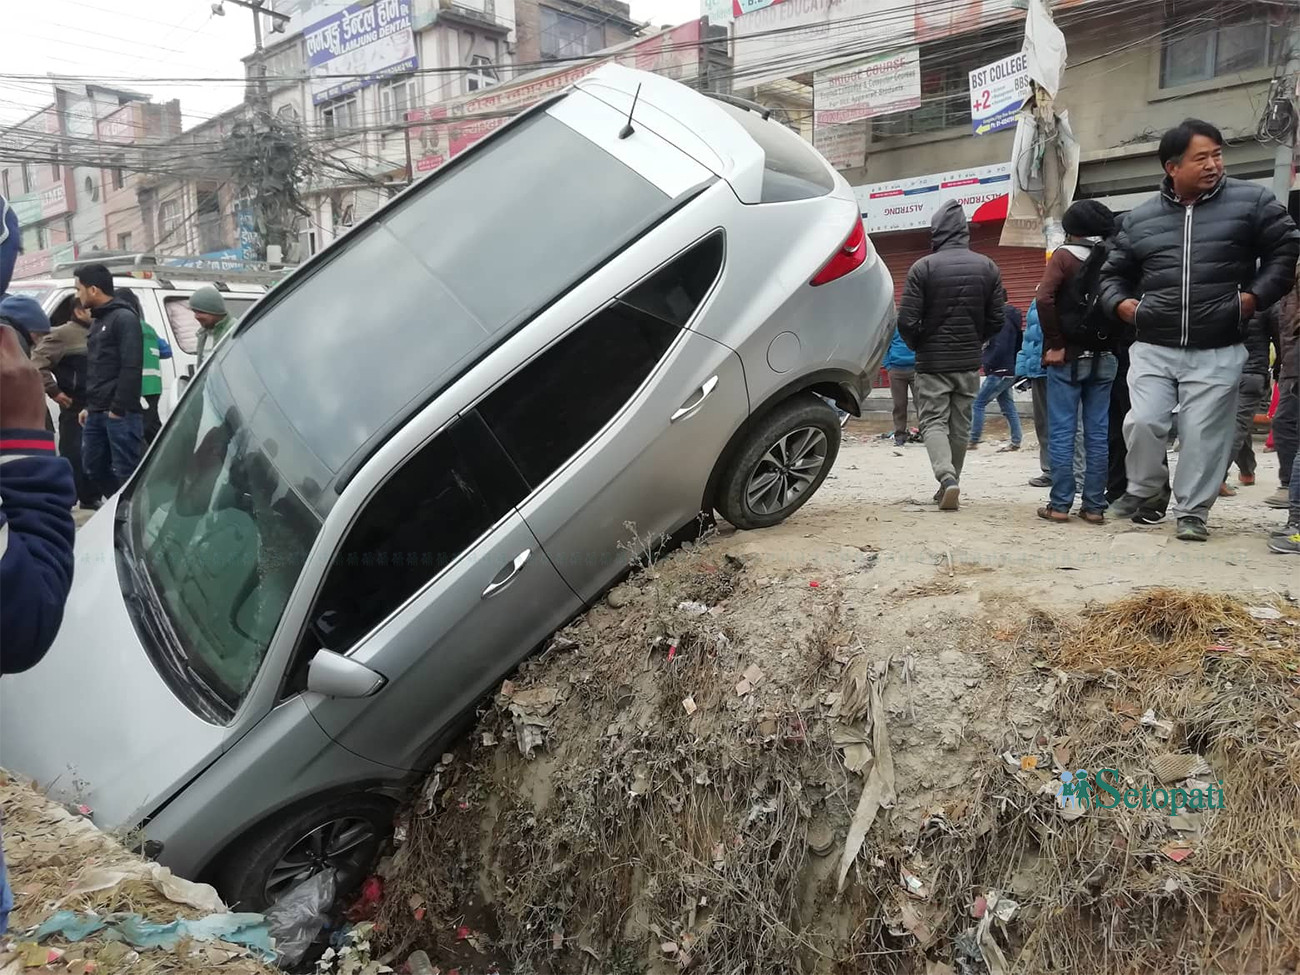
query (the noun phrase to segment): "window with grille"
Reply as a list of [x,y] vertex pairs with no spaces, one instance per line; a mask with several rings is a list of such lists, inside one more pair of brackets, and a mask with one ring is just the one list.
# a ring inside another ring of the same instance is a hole
[[1185,17],[1178,23],[1167,24],[1163,36],[1161,64],[1161,88],[1168,88],[1226,77],[1280,63],[1283,59],[1287,29],[1280,16],[1256,13],[1241,17],[1219,18],[1212,8],[1195,17]]
[[182,247],[184,242],[181,233],[182,219],[181,204],[180,200],[173,199],[160,202],[158,210],[158,239],[157,244],[160,249],[178,250]]
[[540,43],[540,54],[543,59],[571,58],[595,53],[603,47],[603,32],[600,25],[541,5],[539,9]]
[[349,95],[318,105],[318,115],[321,127],[327,135],[341,135],[356,129],[358,125],[358,101],[356,95]]

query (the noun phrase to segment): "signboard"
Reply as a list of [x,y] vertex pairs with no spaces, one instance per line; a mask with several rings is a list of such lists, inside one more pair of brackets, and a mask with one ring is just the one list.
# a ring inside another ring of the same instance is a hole
[[1024,51],[969,72],[972,126],[975,135],[983,135],[1015,126],[1017,113],[1030,92],[1028,56]]
[[358,90],[387,76],[409,72],[418,68],[418,58],[411,20],[411,0],[374,0],[374,3],[356,3],[306,28],[304,38],[313,103],[318,104]]
[[44,189],[12,198],[9,201],[22,226],[36,224],[62,214],[68,211],[66,180],[61,178],[57,183]]
[[999,22],[1024,16],[1024,11],[1015,9],[1013,0],[886,0],[779,0],[750,10],[734,5],[734,81],[737,88],[755,86],[803,72],[824,68],[846,60],[845,52],[877,50],[928,41],[989,27]]
[[733,8],[734,0],[702,0],[702,16],[706,18],[711,25],[718,26],[728,26],[734,21],[734,13]]
[[878,116],[917,108],[921,105],[919,48],[913,48],[878,56],[847,67],[816,72],[814,76],[814,121],[816,126],[832,125],[865,120]]
[[244,268],[244,259],[239,248],[232,248],[203,254],[196,258],[173,258],[163,262],[170,266],[174,266],[228,271],[233,270],[240,270]]
[[236,211],[236,220],[239,239],[238,252],[240,259],[247,262],[254,262],[260,260],[261,240],[260,235],[257,230],[256,217],[250,205],[243,205]]
[[101,119],[97,123],[99,141],[123,144],[135,142],[138,133],[137,126],[137,106],[133,104],[127,104],[117,111]]
[[856,169],[865,166],[868,141],[868,124],[863,122],[838,125],[826,125],[813,127],[813,146],[838,170]]
[[429,108],[409,111],[406,116],[413,169],[418,173],[432,172],[506,123],[512,116],[543,99],[568,87],[607,63],[618,63],[682,80],[691,80],[698,72],[699,42],[699,21],[693,21],[639,41],[610,49],[608,56],[600,60],[562,70],[526,76],[518,81],[490,88],[484,92]]
[[956,200],[962,204],[968,218],[978,222],[1006,219],[1006,197],[1010,188],[1010,163],[994,165],[941,174],[908,178],[900,181],[859,186],[854,188],[868,232],[872,233],[927,228],[938,207],[949,200]]

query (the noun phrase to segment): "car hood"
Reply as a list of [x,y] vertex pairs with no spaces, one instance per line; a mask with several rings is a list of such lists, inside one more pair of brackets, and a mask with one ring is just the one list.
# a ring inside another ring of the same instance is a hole
[[110,502],[78,532],[73,586],[58,637],[46,656],[30,671],[0,679],[0,767],[32,778],[56,798],[89,804],[99,827],[134,827],[219,754],[226,729],[202,720],[171,692],[146,654],[127,611],[118,578],[113,547],[113,507]]

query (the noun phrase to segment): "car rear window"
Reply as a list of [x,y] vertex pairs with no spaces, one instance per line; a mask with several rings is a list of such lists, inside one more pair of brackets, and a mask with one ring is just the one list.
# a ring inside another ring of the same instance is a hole
[[312,274],[292,277],[277,289],[279,295],[241,336],[268,391],[297,426],[306,444],[334,472],[396,416],[429,398],[482,353],[609,258],[670,210],[673,201],[640,175],[556,119],[542,112],[518,123],[430,179],[332,251]]
[[828,194],[834,189],[834,182],[825,162],[812,146],[786,127],[770,119],[765,120],[757,113],[720,101],[715,103],[740,123],[763,150],[765,155],[764,177],[760,203],[786,202],[817,198]]

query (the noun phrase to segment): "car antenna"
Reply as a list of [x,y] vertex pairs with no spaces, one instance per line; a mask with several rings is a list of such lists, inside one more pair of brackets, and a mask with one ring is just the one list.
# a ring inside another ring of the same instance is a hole
[[635,131],[632,124],[632,118],[639,96],[641,85],[639,82],[632,105],[629,111],[627,122],[617,137],[621,140],[631,136]]

